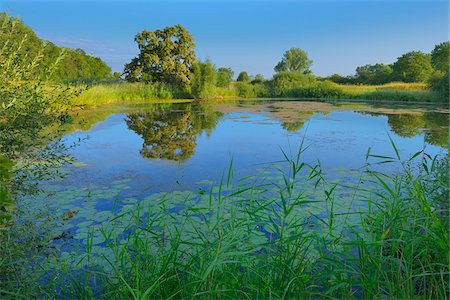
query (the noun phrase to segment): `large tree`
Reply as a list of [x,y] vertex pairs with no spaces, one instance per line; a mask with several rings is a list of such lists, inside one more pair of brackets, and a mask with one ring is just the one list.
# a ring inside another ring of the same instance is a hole
[[157,82],[161,82],[176,86],[186,86],[190,83],[191,67],[196,60],[195,47],[193,38],[183,26],[178,25],[167,27],[162,30],[149,31],[145,30],[135,36],[135,40],[138,45],[140,52],[138,56],[125,66],[124,74],[126,80],[130,81]]
[[282,59],[274,68],[275,72],[295,71],[305,73],[305,74],[310,72],[310,67],[312,64],[312,60],[309,59],[306,52],[299,48],[292,48],[285,52]]
[[431,63],[431,55],[418,51],[411,51],[401,56],[397,60],[393,65],[393,70],[394,78],[401,81],[408,82],[423,82],[428,80],[433,72],[433,69]]
[[434,69],[440,71],[444,73],[449,72],[450,65],[449,61],[450,57],[450,42],[446,41],[448,42],[445,42],[435,46],[431,53],[431,63]]

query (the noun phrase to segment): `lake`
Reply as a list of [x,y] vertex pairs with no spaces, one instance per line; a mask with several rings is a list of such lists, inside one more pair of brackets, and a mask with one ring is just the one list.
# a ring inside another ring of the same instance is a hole
[[[83,240],[90,226],[110,220],[122,209],[143,201],[156,201],[166,193],[172,193],[176,199],[170,209],[177,214],[186,204],[183,199],[208,194],[213,185],[228,179],[230,173],[236,181],[281,180],[278,170],[286,170],[285,155],[294,157],[303,142],[302,161],[312,165],[318,164],[328,180],[344,183],[357,183],[362,182],[360,177],[368,152],[384,156],[396,156],[390,141],[390,136],[398,149],[400,156],[405,159],[422,149],[432,156],[446,154],[448,142],[448,110],[431,106],[412,106],[353,103],[336,103],[293,101],[243,101],[187,102],[109,106],[78,112],[63,139],[66,144],[78,143],[70,152],[77,162],[64,169],[66,178],[45,184],[46,193],[33,203],[38,207],[44,205],[59,214],[75,211],[75,215],[59,229],[70,233],[75,239]],[[384,164],[374,167],[385,172],[395,172],[397,164]],[[341,190],[338,194],[344,198],[345,192]]]

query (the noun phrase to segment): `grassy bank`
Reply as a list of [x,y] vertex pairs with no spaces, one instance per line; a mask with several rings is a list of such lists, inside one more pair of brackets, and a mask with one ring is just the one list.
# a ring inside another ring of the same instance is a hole
[[[449,229],[448,208],[448,158],[434,159],[421,151],[414,155],[416,160],[367,154],[367,164],[353,181],[338,182],[328,179],[318,166],[311,166],[302,162],[303,151],[294,156],[285,155],[285,167],[281,173],[275,171],[263,179],[233,180],[232,163],[220,182],[201,192],[160,193],[139,202],[131,202],[113,209],[114,216],[88,229],[81,247],[58,254],[41,233],[43,222],[18,224],[13,230],[2,233],[2,249],[0,292],[1,297],[98,298],[106,299],[203,298],[251,299],[288,298],[416,298],[447,299],[449,275],[448,262]],[[399,172],[393,175],[377,172],[377,166],[387,162],[398,164]],[[22,247],[20,241],[27,241],[29,248]],[[33,233],[40,237],[33,245]]]
[[[349,99],[372,100],[399,101],[428,102],[437,102],[439,98],[437,94],[428,90],[426,84],[420,83],[391,83],[377,86],[371,85],[352,85],[322,84],[314,83],[314,86],[306,86],[286,91],[277,96],[273,95],[269,87],[262,84],[253,85],[249,83],[240,83],[233,83],[228,87],[215,87],[213,94],[215,99],[257,98],[261,97],[266,98],[293,98],[297,99],[301,98],[316,99]],[[77,105],[82,105],[93,106],[105,104],[120,103],[131,103],[144,102],[159,99],[184,99],[193,98],[188,91],[172,88],[159,84],[123,83],[118,84],[96,85],[88,88],[72,101]]]

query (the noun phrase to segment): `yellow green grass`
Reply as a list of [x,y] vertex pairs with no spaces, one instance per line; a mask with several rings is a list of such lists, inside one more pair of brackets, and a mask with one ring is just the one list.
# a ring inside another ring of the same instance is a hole
[[400,91],[421,92],[428,91],[428,85],[425,83],[411,83],[397,82],[394,82],[381,85],[338,85],[343,89],[344,94],[356,96],[363,94],[377,91],[382,90]]
[[[192,98],[188,90],[176,89],[160,84],[126,83],[109,84],[97,85],[89,87],[83,87],[84,91],[72,100],[75,105],[95,106],[106,104],[133,103],[137,103],[165,99],[183,99]],[[436,94],[428,90],[427,83],[412,83],[394,82],[382,85],[338,85],[340,93],[339,99],[360,99],[373,100],[404,101],[431,102],[436,101]],[[216,87],[215,92],[214,99],[228,99],[239,98],[239,94],[235,84],[232,84],[228,87],[224,88]]]

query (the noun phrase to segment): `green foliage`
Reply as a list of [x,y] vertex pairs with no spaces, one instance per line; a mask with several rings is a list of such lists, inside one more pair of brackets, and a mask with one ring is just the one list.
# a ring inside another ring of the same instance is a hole
[[[42,233],[47,231],[46,221],[51,218],[45,207],[41,208],[39,220],[35,219],[39,213],[25,220],[24,211],[28,204],[22,202],[17,206],[17,201],[24,194],[31,195],[39,191],[37,185],[40,180],[57,178],[61,175],[55,167],[67,162],[66,147],[58,143],[60,134],[58,130],[60,125],[71,120],[66,110],[71,107],[69,101],[73,92],[68,88],[53,84],[44,84],[44,79],[50,78],[62,57],[57,57],[46,69],[42,69],[44,46],[32,43],[37,41],[28,29],[18,20],[3,14],[0,18],[0,175],[0,298],[34,298],[33,289],[38,285],[40,272],[36,267],[51,251],[46,247],[47,237]],[[24,30],[30,33],[30,41],[24,31]]]
[[277,72],[300,72],[306,74],[310,74],[310,69],[309,69],[312,64],[312,60],[309,59],[306,52],[299,48],[292,48],[286,51],[283,56],[282,60],[275,66],[274,70]]
[[[81,49],[72,50],[67,48],[61,48],[48,41],[42,40],[36,36],[32,29],[27,26],[19,19],[15,19],[11,23],[11,18],[5,13],[0,13],[0,23],[4,24],[3,27],[4,32],[0,38],[0,46],[4,45],[7,43],[20,44],[22,40],[26,40],[26,43],[22,44],[20,49],[16,56],[20,61],[32,64],[34,59],[39,56],[39,64],[33,67],[33,72],[29,74],[34,77],[59,82],[75,82],[73,81],[86,82],[99,81],[109,79],[111,75],[111,68],[108,66],[99,58],[88,55]],[[56,66],[54,63],[64,51],[65,54]],[[52,73],[47,71],[53,67]]]
[[126,65],[124,71],[125,79],[130,82],[159,82],[178,87],[184,87],[188,86],[190,82],[191,68],[196,59],[193,38],[183,26],[179,25],[166,27],[162,30],[150,31],[144,30],[136,35],[135,41],[138,45],[140,52],[137,57],[133,58],[131,62]]
[[176,98],[185,99],[191,96],[185,89],[176,88],[159,83],[151,83],[147,84],[141,83],[115,83],[117,84],[97,85],[93,86],[85,90],[71,101],[75,104],[78,105],[96,106],[104,104],[120,103],[125,102],[131,103],[132,102],[142,102],[161,99],[178,99]]
[[295,88],[286,93],[291,97],[298,98],[308,98],[321,99],[332,98],[336,99],[340,98],[343,94],[343,90],[337,84],[327,80],[325,81],[318,81],[308,85],[299,87]]
[[247,72],[245,71],[241,71],[243,72],[240,72],[236,80],[236,81],[241,82],[249,82],[250,80],[250,78]]
[[393,71],[391,66],[382,64],[376,64],[374,65],[366,65],[356,68],[356,73],[355,82],[359,83],[368,84],[382,84],[393,81],[391,76]]
[[199,61],[193,64],[192,68],[191,91],[193,97],[197,99],[205,99],[212,98],[216,95],[217,72],[216,67],[211,63],[212,62],[208,60],[204,62]]
[[398,58],[396,62],[393,65],[393,75],[396,80],[407,82],[425,82],[429,79],[433,72],[433,68],[431,64],[431,55],[423,53],[419,51],[413,51],[405,54]]
[[431,63],[434,69],[441,72],[446,73],[448,73],[450,68],[450,43],[449,41],[441,43],[435,46],[431,53]]
[[266,81],[263,75],[261,74],[257,74],[253,79],[252,81],[251,79],[251,84],[261,84],[265,82]]
[[257,97],[256,90],[255,92],[255,88],[253,85],[246,81],[239,81],[235,83],[235,89],[236,87],[238,97],[245,98],[253,98]]
[[273,79],[270,84],[271,94],[276,97],[291,97],[292,90],[303,87],[313,85],[317,80],[312,76],[303,74],[299,72],[295,71],[290,72],[286,71],[287,72],[282,72],[276,73],[273,77]]
[[[210,297],[230,299],[311,298],[365,299],[396,298],[404,299],[427,298],[445,299],[448,294],[449,269],[448,262],[449,225],[447,196],[448,192],[448,157],[432,158],[421,150],[409,159],[376,155],[368,151],[366,167],[355,175],[358,182],[340,181],[329,181],[318,165],[310,165],[303,161],[304,149],[300,149],[297,154],[290,156],[284,152],[283,168],[257,180],[240,180],[234,185],[232,162],[227,174],[219,184],[211,184],[206,192],[177,191],[172,193],[158,193],[120,210],[116,216],[100,225],[95,225],[86,235],[86,244],[94,243],[102,246],[87,247],[78,253],[68,253],[57,260],[58,265],[46,290],[50,297],[83,299],[93,295],[99,298],[125,299]],[[402,170],[395,174],[384,174],[376,171],[380,165],[391,162]]]
[[439,76],[439,74],[436,74],[431,77],[429,81],[430,88],[439,95],[439,99],[448,103],[449,99],[449,91],[450,87],[449,80],[450,82],[449,73],[448,71],[444,76]]
[[347,77],[342,76],[338,74],[332,74],[332,75],[324,79],[337,83],[338,84],[351,84],[355,83],[354,77],[347,76]]
[[222,68],[224,67],[217,69],[217,86],[220,87],[228,87],[233,80],[234,75],[234,71],[230,68]]
[[418,102],[434,102],[438,100],[438,96],[435,92],[425,91],[414,91],[386,88],[379,86],[373,90],[367,91],[362,90],[361,92],[354,93],[348,94],[348,87],[344,87],[344,94],[341,98],[357,99],[370,100],[393,101]]

